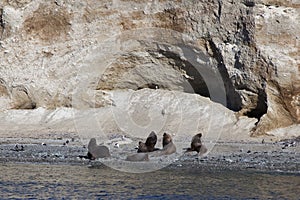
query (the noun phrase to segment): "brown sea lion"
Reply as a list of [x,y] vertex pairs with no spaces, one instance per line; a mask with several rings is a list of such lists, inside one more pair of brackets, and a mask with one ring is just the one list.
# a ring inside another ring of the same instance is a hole
[[162,152],[162,154],[167,155],[172,154],[176,152],[176,147],[173,142],[170,134],[164,133],[163,136],[163,149],[161,150]]
[[154,148],[156,144],[157,140],[157,136],[155,132],[153,130],[149,135],[147,139],[146,138],[146,142],[145,144],[148,148],[148,150],[153,151],[154,151]]
[[189,149],[188,147],[186,152],[196,151],[199,155],[202,155],[206,153],[207,151],[207,149],[203,143],[202,145],[201,136],[202,138],[202,133],[199,133],[194,136],[193,137],[191,142],[191,146]]
[[138,151],[137,151],[138,153],[145,152],[152,152],[156,150],[159,150],[155,148],[155,147],[157,140],[157,136],[154,131],[152,131],[147,138],[145,143],[141,142],[140,140],[139,142]]
[[98,145],[96,144],[96,140],[95,138],[91,138],[89,143],[88,146],[88,153],[87,157],[92,160],[99,158],[111,157],[110,156],[109,150],[106,146],[102,145]]
[[143,161],[149,161],[149,157],[147,153],[135,153],[137,154],[128,155],[126,159],[126,161],[138,162]]
[[163,148],[161,150],[157,151],[154,152],[149,155],[151,155],[155,157],[159,156],[168,155],[172,154],[176,152],[176,147],[173,142],[170,134],[164,133],[163,136],[163,142],[162,140]]
[[172,142],[172,138],[171,138],[170,134],[164,133],[163,136],[163,147],[164,147],[170,143]]
[[136,152],[140,153],[144,152],[148,152],[148,148],[147,148],[146,144],[140,141],[139,140],[138,151]]

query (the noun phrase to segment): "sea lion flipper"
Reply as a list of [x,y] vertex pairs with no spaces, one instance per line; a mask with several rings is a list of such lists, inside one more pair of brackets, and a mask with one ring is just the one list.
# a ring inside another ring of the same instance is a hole
[[183,150],[187,150],[184,152],[189,152],[194,151],[190,148],[183,148]]

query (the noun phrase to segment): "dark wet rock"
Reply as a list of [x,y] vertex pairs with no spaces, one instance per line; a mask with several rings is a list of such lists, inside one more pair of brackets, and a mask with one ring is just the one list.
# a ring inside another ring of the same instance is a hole
[[67,140],[63,143],[63,146],[65,146],[69,144],[70,142],[71,141]]
[[22,145],[18,146],[20,145],[14,145],[16,146],[12,149],[10,150],[14,151],[18,151],[16,152],[23,151],[24,151],[24,146]]
[[81,156],[83,155],[79,155],[78,158],[83,159],[83,158],[86,159],[93,160],[94,159],[91,153],[89,152],[88,151],[87,155]]
[[280,145],[281,145],[281,149],[286,149],[292,147],[296,147],[300,142],[300,136],[298,136],[298,137],[290,139],[285,139],[278,142],[276,143]]
[[300,136],[290,139],[284,139],[279,141],[279,144],[284,144],[288,143],[286,144],[293,143],[300,143]]

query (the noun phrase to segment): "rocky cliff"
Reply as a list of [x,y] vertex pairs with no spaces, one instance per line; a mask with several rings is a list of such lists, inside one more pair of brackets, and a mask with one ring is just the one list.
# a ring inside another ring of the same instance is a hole
[[[66,107],[76,109],[119,107],[119,93],[140,94],[136,100],[147,102],[156,100],[146,96],[153,95],[162,101],[169,102],[174,90],[177,99],[188,98],[185,93],[198,96],[208,97],[215,103],[219,115],[225,111],[216,104],[221,104],[231,112],[232,125],[236,125],[240,119],[247,119],[243,126],[248,126],[252,135],[273,134],[277,131],[287,133],[297,130],[297,125],[300,119],[300,79],[299,72],[300,2],[293,0],[278,1],[274,0],[188,0],[140,0],[87,1],[71,0],[5,0],[0,2],[0,101],[1,111],[5,113],[17,109],[42,109],[50,110]],[[135,107],[132,112],[141,119],[146,117],[141,108]],[[185,112],[200,109],[191,101]],[[163,99],[163,95],[169,95],[167,101]],[[162,108],[162,116],[166,111]]]

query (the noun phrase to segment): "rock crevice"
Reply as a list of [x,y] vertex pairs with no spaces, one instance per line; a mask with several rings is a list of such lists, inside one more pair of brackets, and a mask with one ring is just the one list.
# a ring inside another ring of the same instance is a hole
[[[38,0],[24,0],[20,1],[0,1],[0,94],[2,109],[33,109],[39,107],[53,109],[59,107],[105,107],[113,102],[108,93],[117,90],[140,90],[144,88],[172,90],[199,94],[223,105],[237,113],[237,116],[245,116],[259,120],[253,134],[262,134],[274,129],[300,123],[300,83],[299,74],[300,62],[299,51],[300,19],[299,4],[291,0],[280,1],[272,0],[241,0],[157,1],[153,2],[143,1],[94,1],[84,2],[77,0],[67,0],[46,2]],[[74,101],[74,96],[82,98],[82,104]]]

